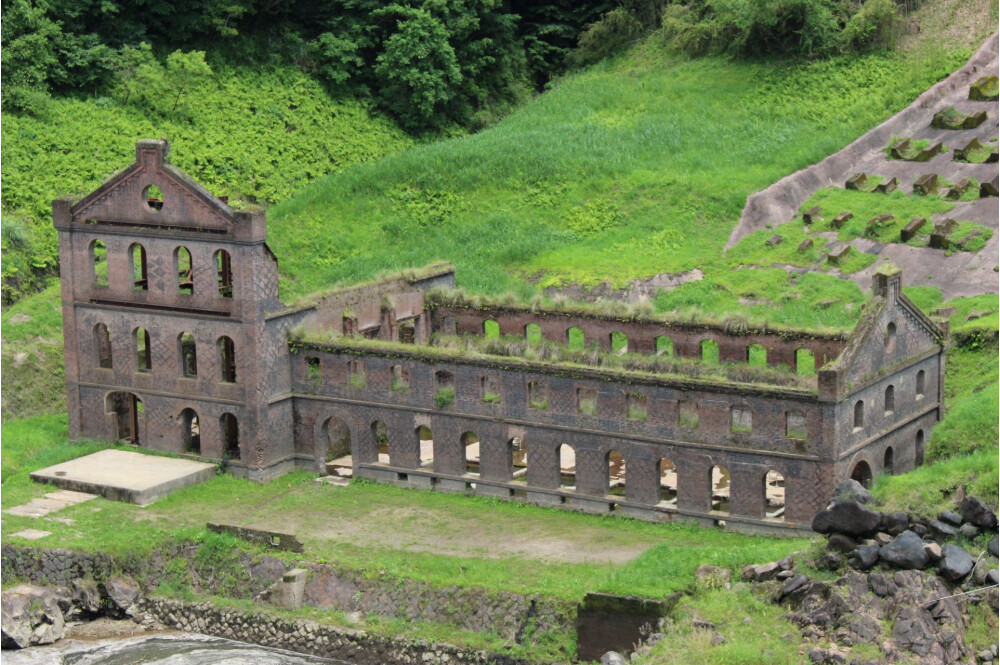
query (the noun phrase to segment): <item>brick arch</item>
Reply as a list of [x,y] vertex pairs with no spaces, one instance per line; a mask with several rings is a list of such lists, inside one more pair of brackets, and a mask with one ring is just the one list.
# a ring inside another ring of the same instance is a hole
[[856,467],[860,464],[866,465],[873,480],[873,478],[876,470],[881,468],[881,464],[872,459],[867,451],[860,451],[851,457],[847,465],[843,477],[839,480],[844,480],[851,479],[855,471]]
[[377,459],[373,442],[369,442],[366,437],[360,437],[357,423],[348,412],[337,408],[325,408],[319,412],[313,426],[313,453],[317,471],[322,471],[325,467],[325,458],[327,442],[323,428],[328,419],[337,418],[344,422],[350,433],[355,467],[359,462],[370,463]]

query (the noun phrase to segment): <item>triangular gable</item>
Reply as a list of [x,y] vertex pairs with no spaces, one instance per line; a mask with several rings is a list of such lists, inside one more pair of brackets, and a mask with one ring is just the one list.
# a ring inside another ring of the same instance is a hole
[[[136,224],[152,227],[161,226],[196,229],[231,230],[234,224],[232,209],[197,183],[178,168],[165,160],[170,147],[166,140],[141,140],[136,143],[136,162],[104,183],[96,190],[71,207],[72,221],[79,222],[91,221]],[[148,203],[148,188],[157,186],[162,191],[162,206],[158,209]]]

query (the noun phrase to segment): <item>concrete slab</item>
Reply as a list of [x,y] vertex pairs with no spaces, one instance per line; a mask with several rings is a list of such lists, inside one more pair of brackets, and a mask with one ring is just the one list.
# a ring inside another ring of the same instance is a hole
[[181,459],[155,456],[120,450],[105,450],[37,471],[30,474],[34,481],[51,483],[63,489],[101,495],[108,499],[146,505],[178,489],[206,481],[216,475],[216,465]]
[[12,537],[18,537],[30,540],[36,540],[51,535],[51,532],[33,529],[26,529],[21,531],[11,534]]

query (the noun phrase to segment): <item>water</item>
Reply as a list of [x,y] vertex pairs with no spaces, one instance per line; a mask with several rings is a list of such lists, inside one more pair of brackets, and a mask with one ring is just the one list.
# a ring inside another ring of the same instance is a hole
[[3,665],[350,665],[345,661],[322,658],[195,634],[143,636],[123,639],[91,641],[67,640],[48,647],[35,647],[16,652],[4,651]]

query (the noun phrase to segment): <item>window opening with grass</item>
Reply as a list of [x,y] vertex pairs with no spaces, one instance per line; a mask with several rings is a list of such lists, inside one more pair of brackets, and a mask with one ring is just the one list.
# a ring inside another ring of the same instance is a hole
[[541,327],[537,324],[532,323],[525,326],[525,338],[527,343],[531,346],[539,346],[542,342],[542,334]]
[[678,480],[676,466],[672,460],[668,458],[661,458],[658,463],[659,485],[659,501],[660,505],[676,507]]
[[719,364],[719,344],[714,340],[703,340],[700,345],[702,361],[711,364]]
[[191,333],[183,332],[178,337],[178,348],[181,367],[181,376],[191,378],[197,377],[197,351],[195,339]]
[[364,363],[359,360],[351,360],[349,363],[349,386],[356,388],[364,388],[366,385],[366,373]]
[[420,457],[420,468],[433,468],[434,464],[434,443],[431,429],[425,426],[420,426],[416,428],[416,436]]
[[396,364],[391,367],[391,387],[392,391],[400,393],[408,393],[410,386],[410,377],[408,369],[405,366]]
[[548,408],[547,395],[547,386],[539,381],[529,381],[527,385],[528,391],[528,406],[532,409],[544,410]]
[[180,246],[174,250],[174,265],[177,282],[178,292],[187,295],[192,295],[194,291],[193,271],[192,260],[190,252],[186,247]]
[[626,497],[626,462],[622,454],[616,450],[610,450],[606,456],[606,466],[608,471],[607,482],[607,491],[610,496]]
[[585,415],[593,416],[597,414],[597,403],[598,393],[596,388],[588,387],[581,387],[577,389],[577,404],[579,413]]
[[800,411],[795,410],[786,412],[785,416],[786,422],[786,438],[798,440],[806,440],[807,436],[806,417],[804,413]]
[[465,475],[479,477],[480,473],[480,442],[478,436],[472,431],[461,434],[461,440],[462,448],[464,452],[465,468]]
[[483,322],[483,333],[486,338],[493,339],[500,339],[500,327],[498,322],[492,319],[488,319]]
[[499,377],[491,375],[481,377],[481,393],[483,402],[489,404],[499,404],[501,400],[500,382]]
[[450,405],[454,402],[455,394],[455,382],[453,373],[445,371],[437,371],[435,374],[435,383],[436,389],[435,398],[435,403],[437,407],[443,409]]
[[179,421],[182,431],[184,443],[184,451],[190,453],[201,454],[200,428],[198,415],[193,409],[187,408],[180,413]]
[[694,430],[698,428],[699,420],[698,407],[696,402],[692,400],[681,400],[679,403],[678,415],[679,413],[679,426],[686,429]]
[[113,365],[112,348],[110,334],[106,324],[102,323],[98,323],[93,330],[95,349],[95,353],[98,360],[98,367],[105,369],[112,369]]
[[674,351],[673,340],[667,336],[659,336],[655,338],[655,345],[656,355],[671,357],[674,355]]
[[810,349],[798,349],[795,354],[796,366],[796,372],[800,374],[811,374],[815,373],[815,354]]
[[133,285],[133,289],[137,291],[148,291],[147,266],[147,256],[145,248],[140,244],[137,243],[130,246],[129,252],[132,263]]
[[145,328],[139,327],[133,333],[137,362],[137,371],[142,372],[147,372],[152,371],[152,367],[150,337],[148,332]]
[[232,339],[227,336],[223,336],[218,339],[217,344],[219,356],[220,368],[220,381],[224,383],[235,383],[237,379],[235,353],[235,345]]
[[560,484],[561,489],[573,491],[576,489],[576,457],[574,448],[567,444],[561,444],[557,449],[557,453],[559,466]]
[[156,184],[145,187],[142,193],[142,197],[147,209],[151,212],[159,212],[163,208],[165,200],[162,190]]
[[585,347],[585,336],[583,330],[577,327],[572,327],[566,330],[567,345],[570,350],[583,350]]
[[747,347],[747,362],[752,366],[763,367],[767,367],[767,352],[764,346],[760,344],[753,344]]
[[731,408],[731,433],[736,434],[750,434],[752,431],[752,412],[748,405],[739,405]]
[[240,460],[239,429],[237,418],[233,413],[223,413],[220,417],[220,429],[222,440],[224,458]]
[[785,520],[785,515],[786,500],[785,491],[785,480],[782,474],[774,470],[769,470],[764,476],[765,517],[771,519]]
[[722,465],[717,465],[712,467],[710,472],[711,500],[711,510],[716,512],[729,513],[730,509],[730,475],[727,467]]
[[218,293],[221,297],[228,298],[233,298],[233,284],[232,263],[231,256],[228,251],[220,249],[214,253],[214,259],[217,275],[217,285]]
[[375,420],[370,427],[373,442],[375,443],[376,459],[377,463],[384,464],[391,464],[390,442],[387,424],[380,420]]
[[322,373],[321,358],[314,356],[307,356],[305,359],[305,376],[306,380],[314,383],[322,380]]
[[93,285],[99,287],[108,287],[108,274],[107,251],[105,243],[100,240],[94,240],[90,246],[90,252],[93,276]]
[[627,420],[639,422],[646,421],[648,416],[648,404],[647,395],[640,393],[629,393],[626,395],[627,415]]
[[624,354],[628,352],[628,340],[627,335],[619,331],[613,331],[610,335],[610,345],[613,353]]

